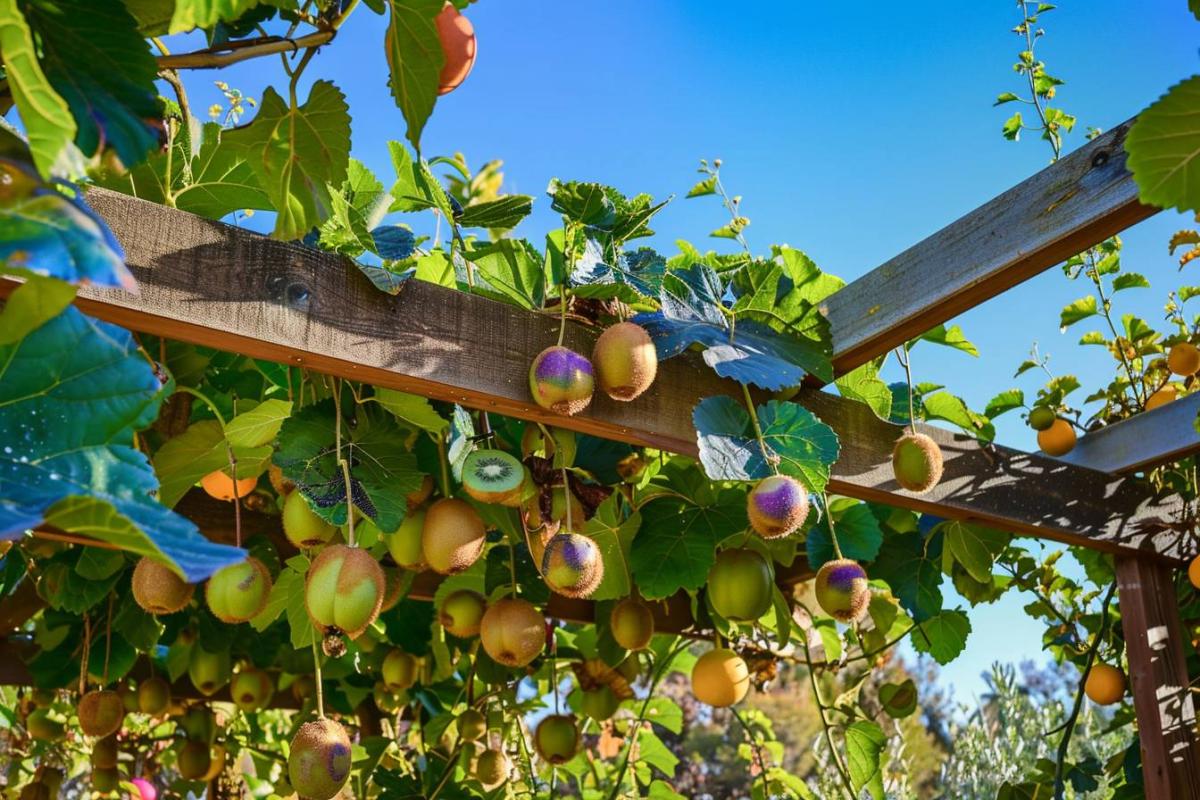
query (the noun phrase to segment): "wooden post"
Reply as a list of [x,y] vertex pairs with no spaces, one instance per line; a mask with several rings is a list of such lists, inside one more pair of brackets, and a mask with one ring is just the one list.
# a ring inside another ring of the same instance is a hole
[[1200,800],[1200,753],[1198,749],[1194,701],[1189,689],[1185,650],[1187,645],[1180,622],[1172,570],[1160,564],[1139,558],[1119,556],[1116,560],[1120,607],[1126,643],[1133,697],[1142,754],[1145,796],[1149,800]]

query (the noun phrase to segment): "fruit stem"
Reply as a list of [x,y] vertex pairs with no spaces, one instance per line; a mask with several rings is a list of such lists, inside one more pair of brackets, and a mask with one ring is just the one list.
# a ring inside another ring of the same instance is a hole
[[912,382],[911,363],[911,353],[906,349],[906,345],[902,345],[896,349],[897,358],[905,371],[909,412],[908,417],[908,428],[911,433],[916,434],[915,425],[914,394]]
[[351,477],[349,463],[343,454],[342,447],[342,411],[341,406],[342,382],[339,378],[335,383],[334,390],[335,412],[335,442],[337,461],[342,471],[346,497],[346,508],[348,531],[347,540],[349,547],[355,547],[356,543],[355,527]]
[[567,532],[574,532],[572,524],[571,491],[567,471],[564,466],[561,471],[563,480],[565,509],[566,509],[565,523]]
[[836,558],[840,560],[844,558],[836,532],[831,510],[829,504],[827,493],[821,492],[822,504],[824,508],[832,545]]
[[323,696],[323,685],[321,669],[320,654],[318,650],[315,633],[314,638],[311,640],[314,662],[315,692],[316,696],[318,718],[325,719]]
[[437,445],[441,470],[442,493],[444,498],[450,498],[452,495],[449,477],[448,462],[445,444],[445,440],[439,435],[437,438]]
[[90,617],[86,612],[83,616],[84,628],[85,628],[81,654],[81,667],[79,683],[79,692],[82,696],[86,691],[86,682],[91,638]]
[[777,465],[772,457],[765,441],[757,415],[757,411],[750,394],[748,384],[742,383],[743,398],[751,421],[753,430],[765,463],[775,475],[779,474]]

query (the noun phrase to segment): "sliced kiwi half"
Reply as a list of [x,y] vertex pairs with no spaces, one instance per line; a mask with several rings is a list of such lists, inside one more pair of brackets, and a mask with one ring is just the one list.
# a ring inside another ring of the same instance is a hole
[[525,476],[525,468],[517,458],[504,451],[493,449],[481,449],[471,453],[465,460],[462,474],[463,486],[467,493],[476,500],[487,503],[505,503],[519,496]]

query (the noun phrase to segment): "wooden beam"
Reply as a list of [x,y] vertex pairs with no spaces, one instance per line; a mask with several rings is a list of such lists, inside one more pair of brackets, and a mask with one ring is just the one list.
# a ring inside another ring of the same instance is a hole
[[1200,800],[1200,741],[1197,737],[1195,705],[1186,666],[1186,649],[1189,643],[1181,628],[1173,573],[1169,568],[1137,558],[1119,557],[1116,561],[1121,617],[1126,643],[1133,697],[1141,746],[1145,797],[1151,800]]
[[1158,209],[1142,205],[1126,163],[1124,141],[1133,119],[1106,133],[864,275],[827,299],[826,308],[833,337],[835,370],[840,375],[868,361],[1156,213]]
[[[721,379],[688,354],[662,363],[655,388],[632,403],[615,403],[599,392],[587,412],[571,418],[549,413],[530,402],[525,375],[534,355],[557,340],[558,319],[414,279],[397,296],[385,295],[343,259],[111,192],[93,189],[88,196],[126,249],[128,262],[140,285],[140,295],[81,286],[77,303],[86,312],[132,329],[301,366],[322,372],[603,437],[695,456],[698,450],[690,412],[701,398],[719,394],[741,396],[738,385]],[[1156,499],[1134,482],[1000,447],[983,448],[969,438],[922,426],[941,443],[947,460],[945,481],[937,490],[919,498],[900,490],[891,477],[890,452],[900,429],[877,420],[864,405],[831,395],[805,390],[798,398],[838,432],[844,447],[830,486],[832,492],[961,519],[976,519],[1019,533],[1114,551],[1129,550],[1180,558],[1183,538],[1171,529],[1183,503],[1177,498]],[[582,352],[591,352],[594,332],[570,323],[565,343]],[[15,284],[0,282],[0,295]]]
[[1200,437],[1194,424],[1200,411],[1200,393],[1195,393],[1154,409],[1139,414],[1082,436],[1073,450],[1060,459],[1067,463],[1111,473],[1122,473],[1142,471],[1190,456],[1200,452]]

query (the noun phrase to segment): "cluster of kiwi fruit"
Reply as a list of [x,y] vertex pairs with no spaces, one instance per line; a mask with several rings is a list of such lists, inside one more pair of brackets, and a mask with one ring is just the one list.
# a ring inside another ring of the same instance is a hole
[[222,730],[219,720],[211,708],[202,704],[186,706],[176,720],[177,733],[181,734],[174,749],[176,767],[182,778],[189,781],[206,782],[214,780],[225,769],[227,758],[226,748],[217,738]]
[[561,345],[551,346],[540,352],[530,367],[529,384],[532,397],[539,406],[559,414],[572,415],[580,413],[590,404],[596,385],[612,399],[623,402],[632,401],[645,392],[653,382],[657,373],[658,358],[655,346],[644,328],[632,322],[620,322],[605,329],[595,342],[591,359]]

